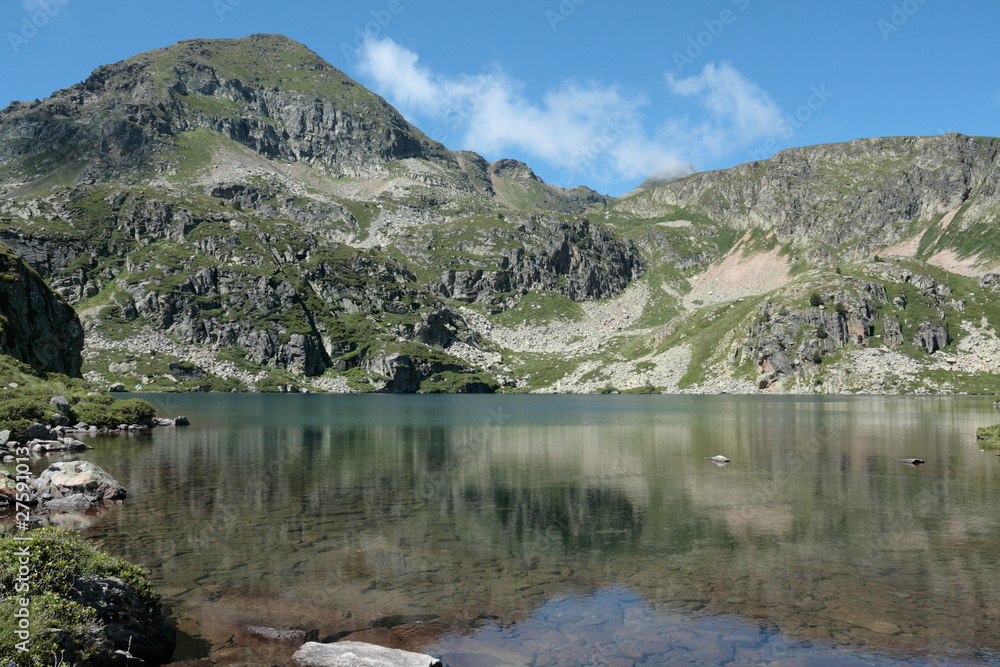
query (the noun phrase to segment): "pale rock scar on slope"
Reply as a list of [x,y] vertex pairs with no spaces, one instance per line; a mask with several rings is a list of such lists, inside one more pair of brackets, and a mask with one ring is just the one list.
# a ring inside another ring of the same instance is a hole
[[[982,259],[976,256],[961,258],[955,250],[947,249],[938,252],[925,261],[930,264],[950,272],[969,277],[979,277],[997,269],[996,263],[984,263]],[[917,257],[924,236],[932,229],[946,230],[953,222],[962,207],[957,207],[947,213],[936,226],[932,226],[916,237],[897,243],[882,250],[879,254],[885,256],[896,256],[912,258]]]
[[691,280],[692,289],[683,299],[684,307],[690,308],[768,293],[789,283],[791,279],[789,264],[776,248],[768,252],[745,254],[745,243],[751,238],[748,231],[726,256],[719,263],[712,266],[701,275]]
[[495,324],[479,313],[469,308],[462,308],[461,313],[468,323],[481,335],[499,345],[515,352],[571,353],[580,354],[599,351],[600,347],[609,340],[626,332],[633,335],[642,332],[631,328],[643,314],[649,295],[649,288],[645,283],[636,282],[615,298],[599,302],[588,302],[580,304],[586,314],[581,321],[555,321],[547,324],[521,326],[514,329]]
[[[916,257],[918,253],[920,245],[929,228],[916,237],[905,240],[885,248],[877,254],[888,256]],[[931,228],[947,229],[956,216],[961,207],[957,207],[945,214],[937,226],[932,226]]]

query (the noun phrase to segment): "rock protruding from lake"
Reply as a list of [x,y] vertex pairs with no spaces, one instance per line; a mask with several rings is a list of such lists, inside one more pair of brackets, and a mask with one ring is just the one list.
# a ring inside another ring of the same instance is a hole
[[293,662],[302,667],[443,667],[443,663],[438,659],[427,655],[359,642],[344,641],[330,644],[307,642],[293,655]]
[[39,475],[36,485],[40,494],[44,498],[60,499],[81,494],[95,504],[125,499],[127,490],[108,473],[98,466],[88,461],[55,462]]

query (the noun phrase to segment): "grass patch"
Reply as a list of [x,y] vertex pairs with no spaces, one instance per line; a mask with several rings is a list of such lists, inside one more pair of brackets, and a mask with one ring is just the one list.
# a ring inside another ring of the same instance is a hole
[[555,321],[581,321],[586,316],[582,306],[563,295],[551,292],[533,292],[523,296],[516,306],[493,317],[494,322],[503,326],[514,328],[519,326],[531,324],[535,325],[548,324]]
[[460,373],[448,371],[436,374],[421,382],[418,393],[494,393],[499,389],[500,385],[492,375],[486,372],[472,373]]
[[0,430],[10,430],[14,440],[23,440],[22,434],[33,423],[50,424],[58,412],[48,403],[53,396],[65,396],[70,404],[70,423],[84,421],[91,425],[114,427],[123,424],[143,423],[155,416],[155,407],[146,401],[139,399],[120,401],[106,395],[87,395],[96,392],[96,387],[84,380],[53,373],[39,374],[28,366],[6,355],[0,355],[0,415]]
[[986,427],[979,427],[977,430],[977,438],[981,447],[985,449],[1000,449],[1000,424]]
[[521,390],[526,391],[538,390],[549,387],[574,372],[585,359],[581,358],[568,358],[562,355],[554,353],[522,353],[517,360],[511,364],[513,374],[523,379],[527,385]]
[[725,345],[731,342],[732,333],[745,331],[745,323],[753,314],[764,297],[760,296],[713,306],[704,307],[690,315],[666,343],[664,347],[673,347],[679,345],[688,345],[692,353],[692,358],[687,371],[680,381],[679,386],[683,388],[704,382],[707,378],[707,369],[724,350]]

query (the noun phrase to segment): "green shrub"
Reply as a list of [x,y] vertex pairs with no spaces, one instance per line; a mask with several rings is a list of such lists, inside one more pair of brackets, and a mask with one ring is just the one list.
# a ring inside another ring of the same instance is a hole
[[809,297],[809,302],[812,307],[817,307],[823,304],[823,299],[821,295],[817,292],[812,292]]
[[152,404],[142,399],[136,399],[116,400],[109,396],[92,396],[80,401],[73,409],[73,413],[76,420],[100,427],[113,428],[123,424],[139,424],[147,422],[156,416],[156,408]]
[[298,380],[295,376],[288,372],[280,369],[271,369],[266,377],[256,383],[256,390],[261,393],[280,393],[284,391],[287,386],[298,386]]
[[48,423],[48,414],[52,411],[44,400],[32,397],[9,397],[0,400],[0,429],[10,430],[14,439],[20,439],[22,435],[32,424],[40,422]]
[[135,398],[119,401],[115,401],[111,408],[111,414],[116,419],[118,424],[140,424],[145,423],[153,419],[156,414],[156,408],[150,403],[142,399]]
[[[53,527],[31,531],[27,560],[28,573],[22,577],[31,584],[27,592],[17,590],[22,556],[16,552],[26,543],[16,542],[14,533],[0,536],[0,661],[6,667],[39,667],[43,665],[74,664],[87,660],[96,665],[111,664],[113,647],[95,610],[77,602],[74,586],[80,579],[115,577],[130,585],[149,614],[160,614],[160,600],[150,586],[147,575],[136,565],[103,552],[98,545],[70,532]],[[15,647],[22,640],[16,633],[20,628],[14,615],[20,608],[20,598],[29,599],[29,652],[18,651]]]
[[0,400],[0,415],[3,415],[4,419],[17,420],[25,419],[35,421],[46,420],[47,414],[52,410],[47,410],[45,404],[39,403],[36,399],[27,397],[15,397]]
[[981,427],[977,429],[977,438],[980,442],[981,447],[989,449],[1000,449],[1000,424],[987,427]]

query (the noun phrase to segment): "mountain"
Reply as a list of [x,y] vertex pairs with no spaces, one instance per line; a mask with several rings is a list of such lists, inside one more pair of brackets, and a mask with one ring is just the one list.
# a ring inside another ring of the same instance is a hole
[[1000,317],[990,305],[1000,256],[995,234],[998,139],[957,136],[870,139],[784,151],[771,159],[678,179],[654,178],[617,200],[583,187],[555,188],[517,160],[489,161],[470,151],[452,151],[427,137],[384,101],[299,44],[276,34],[229,40],[190,40],[97,69],[87,80],[40,101],[14,104],[0,113],[0,237],[78,310],[86,331],[83,371],[93,381],[140,383],[151,389],[386,391],[901,391],[994,391]]
[[499,384],[474,361],[495,349],[469,328],[457,306],[473,303],[485,311],[503,309],[531,290],[547,290],[573,300],[612,297],[643,271],[637,249],[587,220],[566,213],[607,199],[588,189],[564,190],[543,184],[526,166],[507,161],[492,165],[473,153],[452,153],[407,123],[393,108],[297,43],[280,36],[258,35],[241,40],[191,40],[98,69],[84,82],[40,102],[16,104],[0,113],[0,183],[6,198],[0,209],[0,238],[20,253],[78,308],[88,328],[88,367],[93,376],[192,387],[270,389],[295,386],[302,377],[323,377],[331,388],[403,390],[490,390]]

